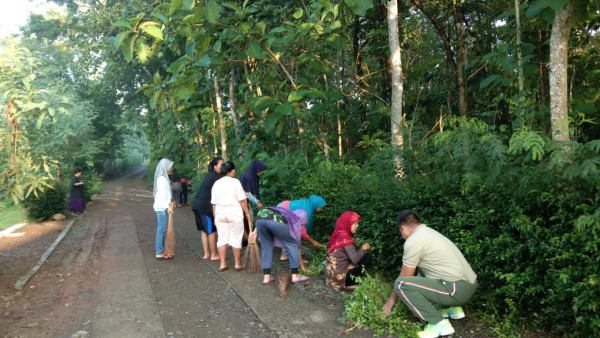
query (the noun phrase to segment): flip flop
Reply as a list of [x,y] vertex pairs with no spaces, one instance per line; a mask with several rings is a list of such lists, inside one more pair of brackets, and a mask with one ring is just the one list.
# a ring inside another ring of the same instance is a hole
[[211,261],[220,261],[220,258],[214,258],[216,259],[210,258]]
[[280,258],[280,261],[287,261],[289,258],[289,256],[285,256],[287,257],[285,258],[284,259],[282,255]]
[[173,258],[173,256],[167,256],[161,255],[163,256],[157,256],[155,257],[157,261],[158,260],[169,260]]
[[291,280],[291,282],[292,284],[296,284],[302,282],[310,280],[310,277],[306,276],[305,276],[301,274],[299,279],[295,281],[293,280]]
[[227,266],[226,267],[220,268],[219,267],[218,271],[222,272],[230,268]]
[[263,282],[265,281],[261,282],[262,285],[268,285],[272,283],[273,281],[273,279],[271,279],[267,282]]
[[234,267],[235,272],[236,271],[240,271],[244,269],[244,266],[240,266],[242,267]]
[[209,257],[203,257],[203,260],[208,260],[211,258]]

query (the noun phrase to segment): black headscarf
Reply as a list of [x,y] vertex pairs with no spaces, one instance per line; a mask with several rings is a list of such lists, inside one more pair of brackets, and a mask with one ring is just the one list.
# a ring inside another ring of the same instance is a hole
[[245,172],[241,179],[241,184],[245,191],[253,194],[256,198],[260,200],[259,183],[259,176],[257,176],[257,173],[265,170],[268,167],[260,160],[254,160]]
[[181,180],[180,176],[178,174],[176,169],[172,169],[172,173],[173,174],[169,175],[169,180],[172,182],[180,182]]

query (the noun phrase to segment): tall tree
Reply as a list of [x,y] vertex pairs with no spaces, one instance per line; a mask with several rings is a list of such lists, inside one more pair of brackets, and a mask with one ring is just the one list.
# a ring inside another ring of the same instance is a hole
[[402,102],[403,88],[401,53],[398,28],[398,5],[397,0],[388,1],[388,17],[387,15],[388,25],[389,44],[391,59],[392,80],[391,119],[391,126],[392,146],[394,150],[394,163],[399,175],[403,177],[404,173],[402,155],[404,143],[403,128]]
[[569,139],[568,102],[568,79],[567,75],[568,63],[568,54],[569,38],[571,27],[571,18],[573,11],[573,6],[568,2],[564,7],[556,12],[552,27],[550,39],[550,61],[549,65],[550,73],[550,110],[552,130],[552,138],[557,141],[565,141]]

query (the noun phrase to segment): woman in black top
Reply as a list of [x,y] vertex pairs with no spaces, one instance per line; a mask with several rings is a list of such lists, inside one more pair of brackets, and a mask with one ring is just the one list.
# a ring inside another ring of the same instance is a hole
[[212,188],[215,182],[222,177],[220,173],[220,168],[224,161],[221,157],[214,157],[209,164],[208,169],[208,173],[203,180],[197,191],[196,195],[192,204],[192,210],[194,211],[197,229],[202,232],[202,244],[204,251],[203,259],[210,259],[216,262],[220,260],[217,250],[216,244],[217,240],[217,235],[211,201],[212,193],[211,195]]

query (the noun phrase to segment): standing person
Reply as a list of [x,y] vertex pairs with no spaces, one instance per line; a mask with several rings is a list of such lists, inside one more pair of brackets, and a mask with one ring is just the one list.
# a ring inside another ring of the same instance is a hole
[[228,161],[222,164],[220,172],[224,176],[215,182],[211,191],[211,203],[213,206],[213,213],[218,236],[217,245],[220,261],[219,271],[223,271],[229,268],[226,263],[226,254],[227,246],[231,246],[234,257],[236,271],[241,271],[243,267],[240,260],[241,256],[242,240],[244,232],[244,218],[245,216],[250,226],[249,233],[252,232],[252,223],[251,216],[249,212],[245,193],[239,180],[235,178],[235,166],[233,162]]
[[189,185],[188,181],[184,178],[181,178],[181,187],[180,204],[181,206],[185,206],[188,205],[188,193]]
[[361,216],[353,211],[346,211],[336,220],[335,229],[330,238],[327,252],[326,269],[325,273],[326,279],[326,285],[336,290],[351,289],[355,288],[357,284],[353,277],[365,277],[365,269],[370,269],[372,261],[371,255],[367,252],[370,248],[370,243],[364,243],[359,251],[356,252],[355,241],[351,235],[356,234],[359,225],[358,222]]
[[[443,235],[422,223],[414,210],[402,210],[397,217],[397,222],[401,235],[405,241],[404,246],[402,270],[394,285],[394,290],[383,308],[384,315],[388,317],[399,295],[412,313],[422,320],[428,323],[423,331],[419,332],[419,337],[437,337],[453,334],[455,330],[446,318],[459,319],[464,318],[465,314],[461,306],[467,303],[473,296],[477,287],[477,277],[467,261],[455,244]],[[434,304],[438,304],[446,308],[441,311],[437,310]],[[414,276],[417,267],[424,276]]]
[[287,248],[290,254],[289,261],[292,276],[290,281],[293,283],[305,282],[311,278],[298,273],[298,268],[300,264],[300,258],[298,248],[300,244],[300,240],[301,224],[306,220],[306,213],[302,210],[290,211],[284,208],[278,207],[269,207],[258,212],[256,223],[256,231],[249,236],[249,241],[255,241],[258,233],[261,244],[261,259],[263,271],[263,285],[270,284],[272,280],[271,276],[272,256],[273,247],[276,242],[280,242],[283,246]]
[[[314,216],[315,212],[321,212],[327,204],[326,200],[322,197],[318,195],[311,195],[308,199],[304,199],[291,201],[283,201],[277,206],[281,206],[292,211],[296,210],[301,209],[305,211],[307,215],[307,222],[303,229],[303,234],[302,238],[309,241],[313,246],[318,247],[323,247],[323,245],[313,239],[309,235],[312,231]],[[284,261],[288,259],[287,249],[283,248],[280,260]]]
[[165,253],[165,233],[167,225],[167,221],[168,213],[173,213],[173,206],[171,185],[169,182],[169,174],[174,162],[163,157],[158,164],[155,171],[154,180],[153,196],[154,198],[153,208],[157,216],[157,227],[155,251],[157,260],[171,259],[173,257]]
[[84,192],[84,183],[81,178],[82,174],[82,169],[76,169],[71,179],[70,196],[68,205],[68,209],[75,214],[83,213],[86,207],[86,203],[83,192]]
[[172,197],[175,202],[176,206],[176,207],[180,207],[180,197],[182,189],[181,180],[180,176],[178,174],[176,169],[172,169],[172,171],[170,175],[169,174],[169,179],[171,183]]
[[254,160],[245,172],[241,179],[241,183],[247,195],[247,199],[259,208],[263,208],[263,204],[260,200],[259,179],[264,172],[267,168],[263,161],[259,160]]
[[202,244],[204,251],[203,259],[209,259],[213,261],[219,261],[220,259],[217,250],[217,233],[215,227],[213,210],[211,202],[212,194],[211,194],[214,183],[222,177],[220,173],[221,166],[224,162],[222,158],[218,157],[214,157],[210,162],[208,166],[208,173],[204,178],[198,189],[192,205],[192,209],[194,213],[197,228],[201,233]]

